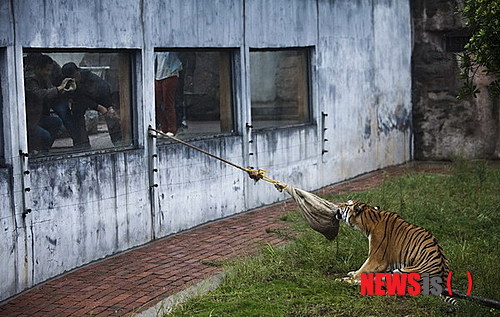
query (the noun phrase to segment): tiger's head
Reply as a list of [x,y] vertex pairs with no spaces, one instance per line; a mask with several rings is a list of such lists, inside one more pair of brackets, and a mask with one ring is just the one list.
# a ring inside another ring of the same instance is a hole
[[366,233],[370,232],[370,225],[369,220],[373,218],[367,217],[366,213],[373,211],[378,211],[380,207],[372,207],[366,204],[361,202],[357,202],[350,200],[345,203],[339,203],[335,204],[337,207],[335,214],[336,219],[340,221],[344,221],[349,226]]

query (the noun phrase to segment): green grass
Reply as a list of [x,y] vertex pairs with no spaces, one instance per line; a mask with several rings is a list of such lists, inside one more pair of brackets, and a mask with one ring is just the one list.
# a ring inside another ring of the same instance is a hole
[[[282,216],[281,221],[289,221],[294,231],[292,243],[279,248],[264,244],[259,255],[225,264],[226,278],[217,290],[204,296],[193,298],[173,312],[172,316],[407,316],[433,316],[440,315],[471,316],[500,315],[500,311],[495,311],[465,300],[460,300],[455,314],[445,314],[447,305],[435,296],[359,296],[359,287],[335,281],[339,277],[343,277],[349,271],[358,269],[367,257],[368,240],[360,233],[342,224],[338,237],[332,242],[307,227],[298,211]],[[386,179],[379,187],[366,191],[326,197],[333,201],[358,200],[397,212],[406,220],[429,229],[437,238],[444,249],[454,273],[453,286],[465,291],[467,286],[466,270],[471,271],[474,279],[473,294],[500,300],[499,274],[500,216],[500,169],[488,167],[484,162],[460,162],[453,164],[451,175],[429,174],[411,174],[395,179]]]

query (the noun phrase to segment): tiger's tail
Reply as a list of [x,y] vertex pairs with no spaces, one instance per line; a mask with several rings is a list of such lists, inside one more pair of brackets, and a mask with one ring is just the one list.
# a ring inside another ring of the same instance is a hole
[[446,303],[450,305],[453,305],[454,307],[458,306],[458,301],[454,298],[448,295],[440,294],[439,297]]
[[479,304],[485,306],[492,308],[499,309],[500,309],[500,301],[488,298],[481,297],[473,295],[468,295],[461,291],[460,290],[452,289],[452,296],[442,294],[441,296],[445,297],[449,297],[454,300],[453,296],[454,297],[462,299],[466,299],[474,301]]

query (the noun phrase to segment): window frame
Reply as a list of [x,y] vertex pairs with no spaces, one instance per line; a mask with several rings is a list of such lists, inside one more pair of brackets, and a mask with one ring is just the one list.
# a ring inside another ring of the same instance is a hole
[[[315,47],[313,46],[288,46],[284,47],[250,47],[248,52],[249,56],[248,61],[249,68],[248,78],[248,82],[251,83],[250,62],[250,53],[255,52],[271,52],[276,51],[280,52],[285,51],[306,51],[306,67],[307,73],[305,77],[307,80],[307,99],[307,109],[308,113],[306,122],[301,122],[279,125],[280,126],[258,127],[254,127],[253,130],[257,132],[260,131],[267,131],[279,129],[286,129],[300,127],[316,126],[313,103],[314,102],[313,95],[313,76],[314,68],[312,63]],[[251,113],[252,108],[251,91],[251,86],[248,92],[250,96],[249,97],[250,102],[249,107],[252,126],[255,122]]]
[[[28,156],[29,161],[37,163],[56,160],[86,157],[94,155],[111,154],[119,152],[128,152],[142,148],[141,143],[138,139],[140,136],[138,129],[139,118],[138,113],[141,102],[139,99],[138,85],[141,75],[136,73],[142,71],[141,56],[141,49],[135,48],[83,48],[33,47],[22,47],[22,55],[29,53],[40,53],[44,54],[59,53],[120,53],[127,54],[129,58],[130,76],[130,122],[131,144],[106,148],[89,149],[79,150],[70,150],[66,152],[53,153],[37,156]],[[21,61],[20,72],[20,76],[24,77],[24,61]],[[23,106],[26,107],[25,100],[25,92],[23,86],[22,93]],[[24,132],[27,137],[27,125]]]
[[[228,54],[229,59],[230,85],[229,83],[231,108],[231,118],[232,132],[223,132],[205,135],[182,137],[182,140],[187,142],[208,140],[213,139],[226,137],[239,136],[241,135],[240,129],[240,125],[237,120],[239,108],[237,104],[237,87],[238,83],[237,78],[237,70],[238,70],[236,62],[239,49],[232,47],[165,47],[159,46],[153,48],[153,60],[152,65],[154,65],[154,53],[159,52],[202,52],[200,53],[209,52],[223,52]],[[159,138],[156,145],[160,146],[167,144],[173,143],[173,141],[163,138]]]

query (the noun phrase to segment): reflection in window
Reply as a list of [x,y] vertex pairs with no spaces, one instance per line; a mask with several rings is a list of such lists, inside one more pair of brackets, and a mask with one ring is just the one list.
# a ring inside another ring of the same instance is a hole
[[174,51],[155,51],[155,94],[156,120],[157,128],[165,132],[172,132],[180,138],[187,138],[233,132],[233,124],[231,82],[231,54],[226,51],[200,50],[180,50]]
[[306,49],[285,49],[287,50],[251,51],[250,55],[251,105],[252,123],[255,128],[277,127],[293,124],[309,122],[308,69],[308,55]]
[[28,146],[31,155],[42,155],[89,150],[104,149],[132,145],[131,104],[131,58],[128,53],[118,52],[29,52],[24,53],[24,75]]

